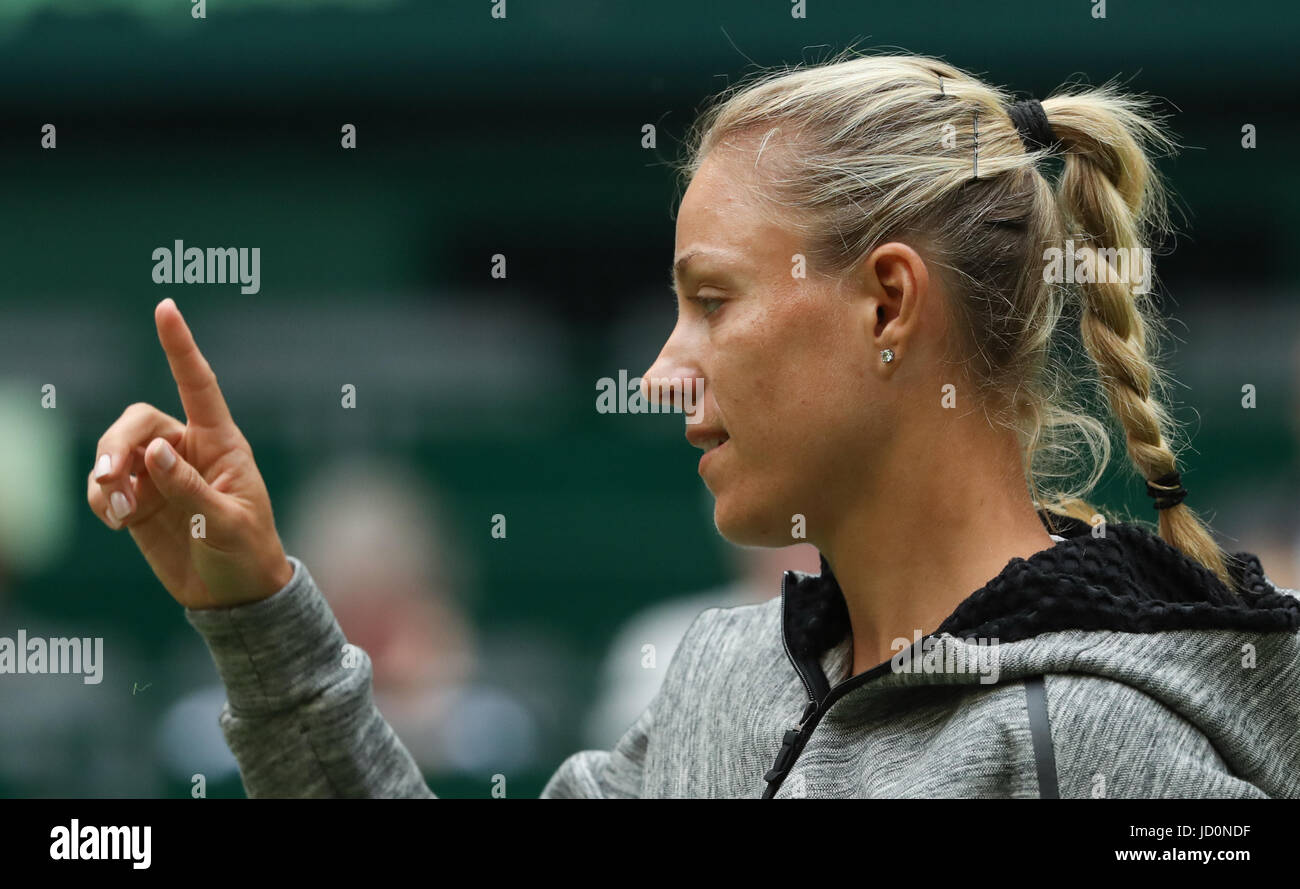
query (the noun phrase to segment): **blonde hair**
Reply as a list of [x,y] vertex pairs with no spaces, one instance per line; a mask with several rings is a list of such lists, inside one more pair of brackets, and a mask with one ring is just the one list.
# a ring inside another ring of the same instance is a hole
[[[756,161],[766,151],[774,158],[750,184],[759,205],[778,224],[803,238],[809,273],[842,281],[877,246],[893,239],[912,242],[958,297],[947,308],[954,323],[950,354],[963,368],[991,419],[1015,429],[1021,437],[1029,495],[1046,512],[1088,521],[1099,512],[1084,499],[1101,479],[1112,453],[1108,428],[1076,393],[1076,381],[1103,392],[1124,433],[1132,468],[1152,481],[1176,470],[1176,423],[1162,403],[1168,386],[1156,349],[1165,330],[1149,302],[1155,276],[1144,294],[1115,279],[1069,284],[1044,281],[1045,250],[1072,238],[1076,249],[1140,248],[1168,230],[1166,188],[1148,154],[1177,150],[1147,98],[1104,87],[1068,85],[1042,100],[1064,167],[1055,185],[1037,167],[1051,152],[1027,150],[1007,110],[1012,96],[945,62],[911,54],[861,55],[848,51],[819,65],[766,70],[723,91],[695,120],[679,170],[684,185],[717,146],[757,145]],[[1158,511],[1158,535],[1235,589],[1228,561],[1203,521],[1184,503]],[[1076,317],[1084,360],[1060,319]],[[1087,451],[1092,468],[1080,480],[1080,450]]]

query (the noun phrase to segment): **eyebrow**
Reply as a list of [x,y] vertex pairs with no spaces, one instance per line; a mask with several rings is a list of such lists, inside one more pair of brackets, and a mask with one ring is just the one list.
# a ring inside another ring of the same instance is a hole
[[707,257],[716,259],[721,262],[729,262],[733,259],[730,255],[719,251],[697,250],[691,250],[679,257],[669,270],[669,285],[676,292],[680,282],[684,277],[692,260],[697,257]]

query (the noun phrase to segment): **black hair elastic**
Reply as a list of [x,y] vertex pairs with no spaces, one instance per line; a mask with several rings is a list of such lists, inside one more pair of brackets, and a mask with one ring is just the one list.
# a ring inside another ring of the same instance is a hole
[[[1155,500],[1154,507],[1158,510],[1166,509],[1179,504],[1186,498],[1188,492],[1181,484],[1179,472],[1175,471],[1152,481],[1148,481],[1146,487],[1147,494]],[[1165,489],[1172,488],[1174,490],[1163,490],[1157,489],[1152,485],[1158,485]]]
[[1055,150],[1061,147],[1060,142],[1051,127],[1046,114],[1039,100],[1031,98],[1019,101],[1006,107],[1007,112],[1020,135],[1027,151],[1044,149]]

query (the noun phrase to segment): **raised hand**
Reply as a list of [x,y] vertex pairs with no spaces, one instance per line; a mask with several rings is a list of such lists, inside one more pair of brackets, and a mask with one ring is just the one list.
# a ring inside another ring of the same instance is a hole
[[87,500],[95,514],[113,530],[127,528],[144,557],[169,593],[184,607],[198,609],[234,606],[269,597],[286,584],[293,574],[275,527],[269,496],[249,444],[234,422],[212,370],[199,350],[173,299],[167,298],[154,309],[157,332],[175,380],[186,419],[184,423],[145,402],[130,404],[99,440],[94,467],[88,478]]

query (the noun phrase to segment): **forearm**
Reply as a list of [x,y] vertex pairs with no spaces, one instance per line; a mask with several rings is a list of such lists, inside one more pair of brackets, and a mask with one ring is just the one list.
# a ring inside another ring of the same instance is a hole
[[371,661],[363,650],[349,645],[328,605],[301,560],[289,556],[295,572],[286,586],[268,599],[232,608],[185,611],[187,619],[204,638],[228,693],[220,718],[223,733],[239,765],[246,792],[251,797],[433,797],[412,757],[376,708],[371,694]]

